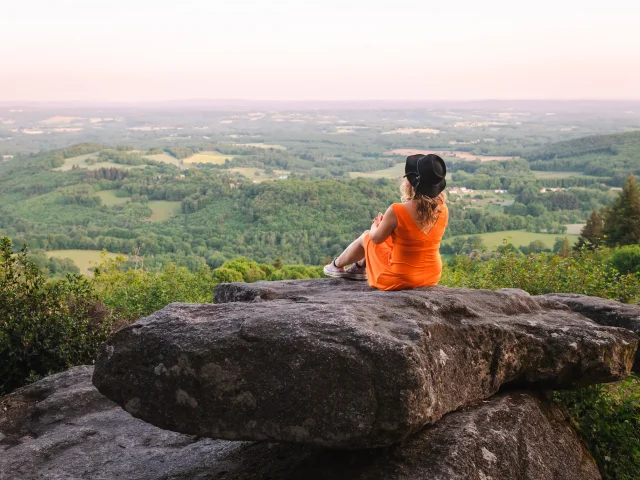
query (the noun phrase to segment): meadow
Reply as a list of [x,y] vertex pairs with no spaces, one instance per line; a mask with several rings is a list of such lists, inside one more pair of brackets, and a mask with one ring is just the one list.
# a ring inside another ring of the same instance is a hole
[[146,155],[141,158],[143,158],[155,161],[160,162],[171,164],[180,167],[180,161],[173,156],[166,153],[162,153],[160,154]]
[[98,153],[90,153],[68,158],[64,160],[64,164],[62,166],[52,169],[55,171],[71,171],[74,167],[81,168],[93,171],[102,168],[110,168],[117,167],[126,170],[136,168],[144,168],[144,165],[133,166],[129,165],[118,164],[111,162],[97,162],[91,165],[87,164],[87,160],[96,160],[98,157]]
[[[94,268],[103,262],[103,251],[97,250],[83,250],[71,249],[69,250],[52,250],[46,252],[47,257],[67,258],[71,259],[84,275],[92,275],[92,269]],[[119,256],[127,258],[127,255],[108,252],[104,252],[107,259],[113,259]]]
[[[181,210],[181,202],[177,201],[155,200],[147,201],[147,205],[152,211],[152,215],[149,217],[149,221],[154,222],[159,222],[167,220],[179,214]],[[102,199],[103,205],[110,207],[124,204],[131,201],[131,197],[121,197],[116,195],[116,190],[104,190],[96,193],[96,195]]]
[[236,167],[230,169],[230,171],[241,174],[249,179],[254,183],[259,183],[270,180],[277,180],[282,175],[288,175],[291,173],[289,171],[281,170],[275,170],[270,174],[265,173],[265,169],[260,168],[248,167]]
[[253,143],[235,143],[234,145],[238,146],[242,146],[259,148],[264,149],[285,150],[286,150],[286,147],[281,145],[275,144]]
[[108,206],[121,205],[132,199],[129,197],[123,197],[117,196],[115,190],[103,190],[96,193],[96,196],[100,197],[102,201],[103,205]]
[[155,222],[159,222],[167,220],[179,214],[181,210],[181,202],[175,201],[156,200],[154,201],[149,201],[148,204],[152,211],[152,214],[149,221]]
[[225,163],[225,161],[234,159],[232,155],[224,155],[218,152],[214,151],[203,151],[186,158],[183,160],[183,164],[216,164],[220,165]]
[[541,179],[564,179],[574,177],[589,177],[582,172],[570,171],[532,171],[535,177]]
[[[505,240],[517,247],[523,246],[527,246],[532,242],[537,240],[542,241],[549,249],[553,248],[556,238],[567,236],[571,245],[575,244],[578,239],[578,235],[541,233],[529,232],[522,230],[513,230],[511,231],[503,231],[486,233],[475,235],[482,238],[485,245],[490,249],[494,249],[505,244]],[[469,237],[469,235],[464,235],[459,237],[451,237],[441,242],[444,244],[451,242],[454,238],[462,238]]]

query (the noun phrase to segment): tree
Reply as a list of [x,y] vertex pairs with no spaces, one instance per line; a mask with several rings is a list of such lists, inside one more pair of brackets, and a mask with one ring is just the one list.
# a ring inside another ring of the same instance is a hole
[[575,248],[577,250],[581,249],[583,246],[587,245],[592,248],[599,247],[603,244],[604,238],[604,221],[602,216],[595,210],[593,210],[590,217],[582,230]]
[[620,246],[640,243],[640,189],[635,178],[632,174],[627,179],[621,193],[614,203],[607,209],[604,221],[604,233],[606,236],[606,243],[610,246]]

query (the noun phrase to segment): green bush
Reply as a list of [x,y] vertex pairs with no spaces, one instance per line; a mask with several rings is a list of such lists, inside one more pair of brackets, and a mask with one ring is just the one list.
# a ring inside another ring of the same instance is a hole
[[18,253],[13,253],[11,241],[5,237],[0,239],[0,396],[28,382],[75,365],[91,363],[98,347],[112,331],[112,322],[107,310],[97,296],[89,280],[79,275],[68,275],[64,280],[48,281],[33,262],[28,259],[26,246]]
[[578,293],[612,299],[628,303],[637,303],[640,299],[640,278],[634,274],[622,274],[607,265],[606,258],[603,253],[586,249],[565,256],[542,253],[525,256],[510,244],[506,244],[496,255],[487,261],[472,260],[465,257],[454,257],[444,268],[440,284],[449,286],[481,289],[518,288],[526,291],[533,295],[561,292],[568,293]]
[[223,267],[218,267],[213,272],[213,279],[218,283],[222,283],[243,282],[243,276],[241,272],[229,268]]
[[213,297],[213,286],[222,280],[214,274],[221,269],[216,269],[213,274],[205,264],[197,272],[193,273],[185,267],[179,267],[171,263],[164,265],[158,272],[140,268],[125,268],[125,260],[121,257],[114,259],[108,259],[104,256],[101,266],[94,270],[95,275],[92,284],[96,293],[102,300],[114,317],[118,318],[121,323],[129,323],[163,308],[171,302],[211,302]]
[[556,400],[571,415],[580,434],[587,444],[605,479],[620,480],[640,480],[640,379],[635,375],[616,385],[595,385],[580,390],[555,393]]
[[611,259],[611,263],[616,269],[622,273],[640,273],[640,245],[628,245],[614,250]]

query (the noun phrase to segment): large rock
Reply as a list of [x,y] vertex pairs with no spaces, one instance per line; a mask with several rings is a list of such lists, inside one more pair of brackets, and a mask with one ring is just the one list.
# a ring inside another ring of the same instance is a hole
[[[640,305],[635,305],[625,304],[615,301],[600,298],[577,294],[548,294],[536,297],[565,305],[575,312],[582,314],[600,325],[620,327],[628,329],[640,336]],[[640,372],[640,348],[636,354],[636,359],[633,370]]]
[[464,480],[469,479],[588,480],[600,478],[596,466],[558,410],[546,401],[530,394],[517,392],[501,394],[475,408],[446,415],[438,424],[424,429],[401,444],[383,450],[337,451],[296,445],[205,440],[161,430],[132,417],[114,403],[101,396],[90,382],[92,367],[79,367],[47,378],[0,399],[0,479],[5,480],[115,480],[266,480]]
[[[450,412],[494,395],[502,385],[566,388],[617,380],[628,375],[639,339],[629,330],[600,326],[570,310],[548,310],[522,291],[478,291],[443,287],[399,292],[372,291],[354,283],[316,280],[304,282],[269,282],[268,290],[282,293],[271,300],[221,304],[173,304],[121,330],[100,349],[93,381],[100,391],[135,416],[160,427],[179,432],[224,439],[289,441],[341,448],[363,448],[389,445],[402,440]],[[260,284],[236,289],[265,289],[268,285]]]

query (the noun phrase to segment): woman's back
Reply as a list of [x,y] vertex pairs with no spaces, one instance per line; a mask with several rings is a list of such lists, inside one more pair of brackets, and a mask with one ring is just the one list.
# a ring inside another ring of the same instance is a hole
[[423,230],[414,219],[416,215],[412,205],[399,203],[391,205],[397,219],[397,226],[390,237],[383,243],[379,245],[372,245],[377,252],[373,255],[367,255],[367,270],[370,285],[383,290],[394,290],[419,287],[437,284],[440,279],[442,268],[442,262],[439,252],[440,242],[448,222],[448,209],[444,203],[434,224]]

